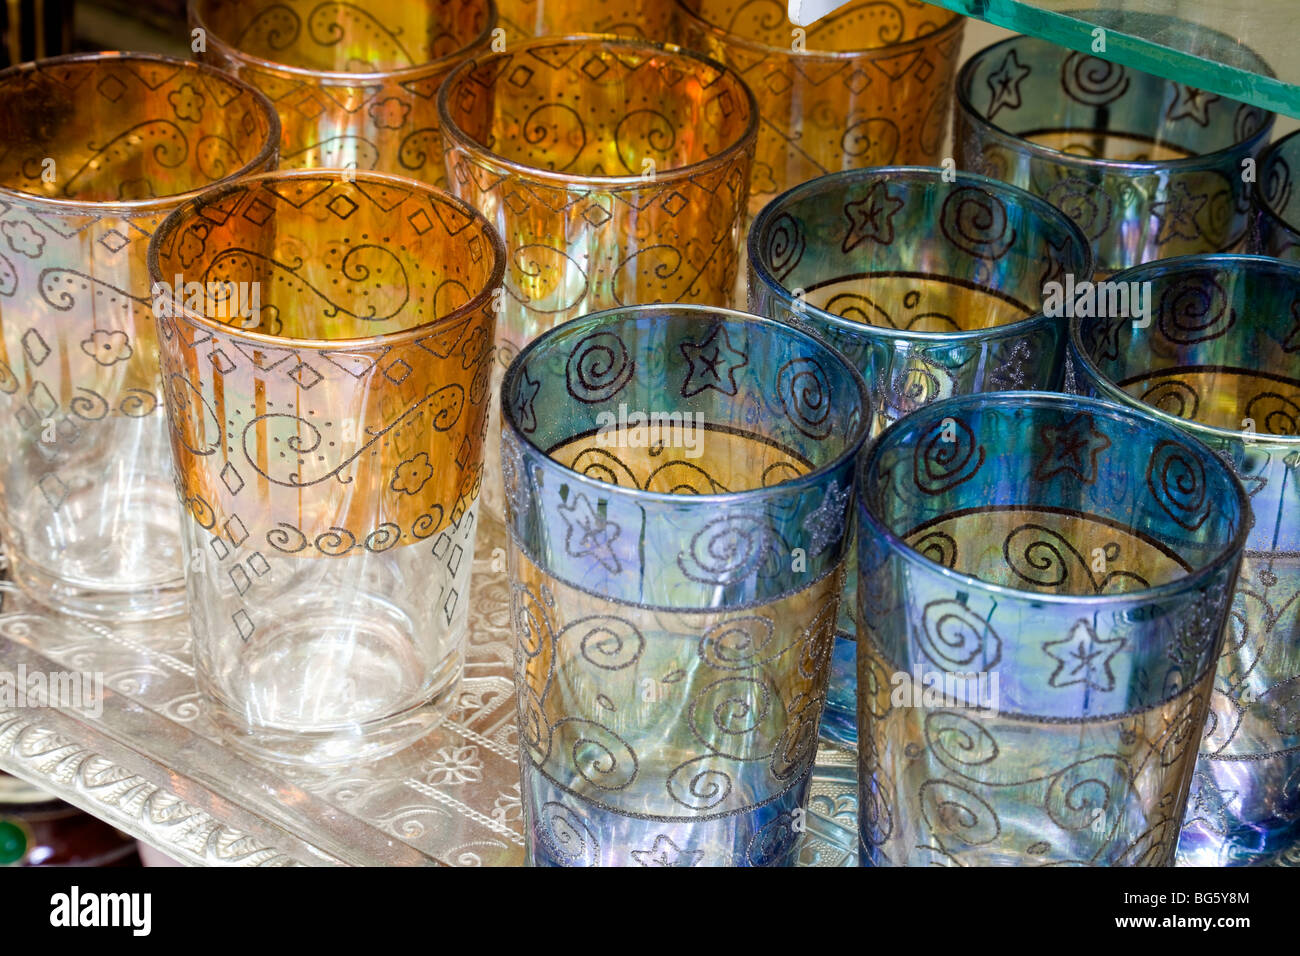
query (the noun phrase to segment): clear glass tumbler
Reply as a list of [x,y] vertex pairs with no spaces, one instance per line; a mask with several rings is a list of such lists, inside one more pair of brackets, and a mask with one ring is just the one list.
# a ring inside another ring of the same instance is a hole
[[64,612],[126,621],[169,616],[184,610],[183,553],[169,461],[146,252],[151,234],[175,207],[207,187],[274,166],[279,136],[278,120],[269,102],[251,87],[208,66],[147,54],[99,53],[56,58],[0,71],[0,268],[0,521],[14,580],[34,599]]
[[822,342],[802,330],[738,312],[695,306],[665,305],[609,310],[555,328],[524,349],[508,371],[503,394],[503,443],[524,803],[530,860],[542,865],[790,865],[797,855],[838,613],[856,457],[870,422],[861,375]]
[[932,404],[896,422],[861,457],[859,476],[859,820],[862,862],[869,865],[1170,865],[1175,851],[1250,517],[1246,493],[1225,462],[1174,426],[1109,402],[1049,393],[1005,392],[956,397]]
[[1211,703],[1211,715],[1197,768],[1179,850],[1179,863],[1217,866],[1267,863],[1300,846],[1300,264],[1262,257],[1217,255],[1173,258],[1116,274],[1115,281],[1150,283],[1153,320],[1145,326],[1111,318],[1073,319],[1070,340],[1081,389],[1134,407],[1201,440],[1238,474],[1249,494],[1253,517]]
[[371,173],[296,171],[250,177],[184,204],[160,227],[149,250],[154,280],[186,288],[184,303],[158,303],[164,385],[180,496],[185,506],[184,555],[199,688],[215,720],[239,745],[269,758],[317,765],[364,759],[406,744],[441,720],[454,699],[463,660],[495,315],[491,304],[505,267],[501,239],[478,213],[447,194],[414,181]]

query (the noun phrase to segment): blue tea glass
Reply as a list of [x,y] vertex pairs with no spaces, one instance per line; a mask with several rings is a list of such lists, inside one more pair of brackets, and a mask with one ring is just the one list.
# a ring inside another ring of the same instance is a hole
[[1277,141],[1270,146],[1260,161],[1253,193],[1255,213],[1249,251],[1258,254],[1300,261],[1300,193],[1295,187],[1297,176],[1300,176],[1300,130]]
[[[1093,261],[1086,238],[1063,213],[1020,189],[978,176],[958,175],[949,183],[939,169],[897,167],[847,171],[818,178],[784,193],[760,212],[748,241],[750,311],[812,328],[860,369],[872,390],[873,435],[897,418],[936,399],[958,394],[1007,389],[1058,389],[1061,385],[1066,333],[1065,319],[1040,314],[1046,282],[1091,278]],[[855,577],[850,566],[822,734],[831,741],[851,747],[857,739],[853,594]]]
[[1174,853],[1248,522],[1247,495],[1224,462],[1177,428],[1108,402],[1036,391],[958,396],[916,411],[887,429],[860,460],[858,519],[860,851],[864,865],[1167,865]]
[[571,321],[546,332],[519,352],[503,380],[503,458],[523,792],[530,861],[540,865],[786,865],[794,862],[817,739],[849,540],[855,461],[870,421],[866,387],[858,372],[815,336],[767,319],[710,307],[674,304],[625,307]]
[[1117,273],[1116,282],[1151,283],[1152,321],[1144,327],[1117,318],[1074,319],[1071,333],[1081,389],[1137,408],[1200,439],[1237,473],[1247,490],[1253,516],[1221,660],[1179,850],[1179,863],[1195,865],[1233,865],[1271,862],[1291,848],[1300,848],[1300,264],[1253,256],[1184,256]]
[[1097,270],[1104,274],[1159,258],[1240,248],[1249,228],[1250,196],[1243,163],[1258,156],[1268,141],[1275,117],[1269,112],[1033,37],[1017,36],[978,51],[963,66],[957,78],[954,143],[958,168],[977,171],[1028,189],[1069,213],[1093,244]]

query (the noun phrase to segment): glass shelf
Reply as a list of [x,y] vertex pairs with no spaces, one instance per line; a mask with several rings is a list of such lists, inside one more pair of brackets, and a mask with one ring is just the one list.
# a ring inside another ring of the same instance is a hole
[[[1106,59],[1287,115],[1300,117],[1300,58],[1295,51],[1300,35],[1300,10],[1294,0],[1092,0],[928,0],[933,3],[1016,32],[1034,35],[1078,51],[1091,53],[1095,27],[1105,27]],[[790,20],[805,26],[841,5],[837,0],[789,0]]]
[[[188,628],[177,619],[150,625],[110,626],[58,618],[30,604],[8,582],[0,582],[0,673],[100,675],[102,707],[0,707],[0,770],[16,775],[101,818],[181,862],[192,865],[519,865],[524,859],[512,669],[508,582],[495,549],[505,546],[503,526],[486,521],[479,529],[465,678],[456,707],[442,727],[406,750],[362,767],[328,773],[293,771],[238,755],[223,745],[197,704]],[[818,753],[800,865],[856,866],[856,755],[826,746]]]

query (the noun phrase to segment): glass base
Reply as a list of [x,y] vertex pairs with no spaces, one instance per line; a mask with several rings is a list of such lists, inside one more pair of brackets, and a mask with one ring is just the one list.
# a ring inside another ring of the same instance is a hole
[[179,508],[168,468],[157,476],[142,477],[125,467],[131,480],[92,481],[90,464],[82,463],[76,471],[69,470],[67,483],[48,481],[31,486],[27,495],[6,488],[4,538],[13,579],[31,599],[57,612],[109,622],[135,622],[169,618],[186,611],[184,568],[187,561],[178,523]]
[[826,703],[821,721],[819,735],[824,740],[847,749],[856,749],[858,741],[856,702],[856,640],[850,635],[839,633],[836,637],[832,657],[832,667],[827,689]]
[[[186,593],[184,576],[178,572],[183,565],[178,547],[163,550],[171,555],[170,570],[175,576],[144,578],[113,588],[93,579],[70,577],[67,573],[57,574],[27,559],[15,548],[10,547],[7,554],[11,577],[30,599],[56,612],[106,622],[131,623],[166,619],[184,614],[186,610]],[[77,566],[76,555],[69,554],[68,571]],[[178,537],[171,531],[171,538]]]
[[526,758],[522,762],[528,864],[543,867],[627,866],[667,867],[714,866],[795,866],[799,859],[801,842],[808,825],[808,812],[804,809],[811,769],[782,793],[767,802],[717,816],[694,819],[645,816],[615,810],[558,785],[536,769]]
[[[281,634],[266,641],[267,651],[249,665],[249,676],[270,678],[254,684],[258,694],[240,709],[225,701],[201,671],[197,681],[207,714],[228,741],[242,751],[276,763],[318,767],[360,763],[393,753],[421,738],[445,720],[457,697],[464,665],[460,654],[450,656],[423,694],[415,694],[402,673],[405,664],[391,652],[409,653],[409,641],[397,646],[371,635],[354,635],[351,650]],[[291,684],[276,678],[286,674]],[[304,679],[304,666],[312,670]],[[280,701],[293,701],[288,708]]]

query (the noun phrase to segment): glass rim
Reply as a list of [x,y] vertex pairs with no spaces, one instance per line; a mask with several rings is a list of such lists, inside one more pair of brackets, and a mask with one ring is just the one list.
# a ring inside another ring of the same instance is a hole
[[[651,502],[662,505],[697,503],[701,505],[752,505],[767,500],[801,493],[858,456],[868,437],[871,418],[871,406],[866,382],[860,372],[831,346],[815,334],[766,317],[733,309],[692,303],[645,303],[617,307],[590,313],[555,326],[533,339],[515,356],[503,378],[499,397],[503,433],[508,429],[514,440],[544,458],[547,467],[560,473],[565,480],[604,496],[633,504]],[[846,438],[845,448],[831,460],[812,468],[803,475],[768,486],[718,493],[682,495],[665,492],[656,492],[604,482],[581,473],[558,461],[519,428],[512,405],[507,399],[529,356],[568,327],[601,318],[607,323],[616,316],[628,319],[662,310],[705,316],[716,316],[803,339],[848,370],[850,380],[857,388],[862,412],[857,429]]]
[[[1028,140],[982,116],[975,109],[966,91],[973,82],[973,75],[978,66],[997,49],[1026,40],[1039,39],[1021,34],[995,42],[973,53],[958,70],[954,86],[955,109],[979,127],[1013,141],[1016,149],[1058,165],[1079,169],[1115,173],[1149,173],[1163,171],[1179,172],[1206,166],[1231,157],[1244,149],[1253,152],[1260,144],[1268,141],[1276,120],[1275,112],[1258,108],[1266,119],[1261,127],[1250,136],[1216,149],[1170,160],[1119,160],[1100,157],[1084,157]],[[1058,47],[1044,40],[1044,44],[1055,53],[1074,54],[1080,52],[1064,47]],[[1176,82],[1157,76],[1165,85]],[[1090,131],[1081,126],[1079,132]]]
[[365,181],[402,188],[411,192],[422,191],[449,202],[483,227],[494,257],[492,273],[482,289],[463,305],[449,313],[413,327],[361,337],[328,339],[293,337],[239,328],[196,312],[182,303],[179,314],[172,318],[182,318],[207,331],[280,349],[291,348],[315,351],[354,349],[401,343],[428,335],[445,326],[470,317],[490,301],[504,280],[507,253],[504,242],[497,231],[476,208],[445,191],[417,180],[366,170],[311,168],[272,170],[207,190],[203,194],[180,205],[168,215],[155,231],[148,245],[146,261],[151,290],[154,283],[171,281],[160,273],[159,248],[163,239],[176,229],[202,199],[204,206],[216,202],[238,189],[270,181],[320,178],[323,174],[341,182]]
[[1144,603],[1166,599],[1190,588],[1202,586],[1206,580],[1218,574],[1224,566],[1239,560],[1245,548],[1251,524],[1251,502],[1239,478],[1208,446],[1165,421],[1155,422],[1167,433],[1164,437],[1182,439],[1204,462],[1224,470],[1236,495],[1238,510],[1237,527],[1231,540],[1217,550],[1213,557],[1182,576],[1151,587],[1130,591],[1094,594],[1064,594],[1026,590],[999,584],[942,565],[910,546],[877,516],[867,502],[868,475],[872,474],[888,438],[903,427],[923,421],[914,416],[948,417],[944,413],[956,407],[1001,407],[1014,410],[1034,405],[1065,408],[1071,405],[1089,405],[1091,412],[1128,420],[1141,426],[1142,410],[1108,400],[1045,391],[1024,390],[974,393],[950,397],[927,405],[891,423],[873,441],[857,463],[858,513],[864,516],[873,533],[884,540],[889,549],[911,565],[919,565],[962,588],[979,590],[1004,598],[1057,605],[1088,604],[1110,606]]
[[187,13],[192,26],[204,30],[207,37],[224,55],[265,72],[285,74],[304,79],[316,81],[322,85],[354,85],[367,82],[388,82],[410,81],[445,68],[476,48],[488,42],[498,25],[499,15],[495,0],[483,0],[488,14],[485,26],[479,34],[452,53],[414,65],[397,69],[360,72],[329,70],[317,70],[267,59],[244,52],[225,39],[204,22],[199,9],[203,0],[187,0]]
[[806,50],[799,52],[787,48],[773,46],[729,31],[713,23],[688,7],[684,0],[673,0],[678,10],[726,43],[764,54],[774,54],[799,59],[810,59],[831,61],[889,57],[900,55],[922,47],[946,33],[955,33],[964,27],[967,17],[943,7],[933,6],[936,12],[949,14],[951,18],[936,29],[909,39],[884,46],[842,51]]
[[125,51],[93,51],[62,55],[14,65],[0,71],[0,84],[17,75],[59,65],[92,65],[108,61],[140,61],[180,67],[232,85],[251,95],[255,104],[263,113],[268,124],[266,141],[254,157],[232,172],[208,184],[165,196],[134,200],[83,200],[43,196],[0,184],[0,196],[18,197],[21,203],[40,204],[59,210],[80,210],[92,208],[104,215],[117,213],[128,215],[162,211],[191,200],[213,189],[222,188],[243,177],[255,173],[278,155],[281,135],[281,124],[274,105],[264,93],[238,77],[206,63],[153,53]]
[[610,176],[570,173],[533,166],[508,158],[469,136],[452,117],[449,104],[452,89],[469,70],[490,59],[510,56],[533,47],[545,46],[593,44],[615,45],[695,61],[734,79],[746,99],[749,115],[745,128],[738,137],[714,154],[684,165],[657,169],[651,184],[688,179],[709,168],[722,166],[756,142],[759,123],[759,113],[757,101],[751,88],[733,68],[677,44],[604,33],[570,33],[562,35],[534,37],[510,46],[503,52],[490,52],[484,57],[466,59],[453,69],[439,87],[437,98],[439,128],[443,137],[477,157],[513,175],[566,188],[584,187],[596,190],[609,190],[646,187],[648,180],[641,174]]
[[[1252,196],[1255,200],[1255,206],[1276,225],[1294,234],[1300,234],[1300,221],[1294,222],[1287,219],[1267,199],[1260,188],[1260,184],[1257,180],[1252,186]],[[1300,144],[1300,128],[1270,143],[1259,159],[1258,168],[1262,174],[1274,160],[1293,139]]]
[[[1136,408],[1143,413],[1195,435],[1203,441],[1205,437],[1245,444],[1279,444],[1300,449],[1300,435],[1279,435],[1263,432],[1248,440],[1243,437],[1243,432],[1206,424],[1195,420],[1172,415],[1131,395],[1105,375],[1082,344],[1082,320],[1076,315],[1069,320],[1069,348],[1090,379],[1116,404]],[[1207,267],[1260,267],[1276,273],[1290,273],[1300,285],[1300,264],[1262,255],[1221,253],[1187,255],[1152,261],[1120,271],[1110,277],[1113,282],[1134,282],[1157,273],[1174,273]]]
[[[938,345],[959,344],[1028,331],[1038,326],[1056,323],[1059,319],[1047,316],[1041,307],[1028,315],[1010,322],[978,329],[943,332],[897,329],[854,322],[803,301],[795,308],[796,297],[769,269],[759,247],[760,237],[770,221],[787,211],[782,206],[806,193],[814,196],[827,186],[837,186],[840,182],[895,177],[903,181],[930,183],[935,177],[942,179],[943,170],[938,167],[910,166],[882,166],[836,171],[794,186],[769,201],[753,219],[746,240],[749,263],[757,278],[780,302],[783,307],[800,318],[810,315],[841,332],[891,341]],[[1058,220],[1083,252],[1084,274],[1091,278],[1096,267],[1092,247],[1076,223],[1063,212],[1040,197],[1011,184],[975,173],[959,172],[951,185],[965,184],[981,187],[995,194],[1001,193],[1018,203],[1029,206],[1046,218]],[[944,278],[936,273],[934,279]]]

